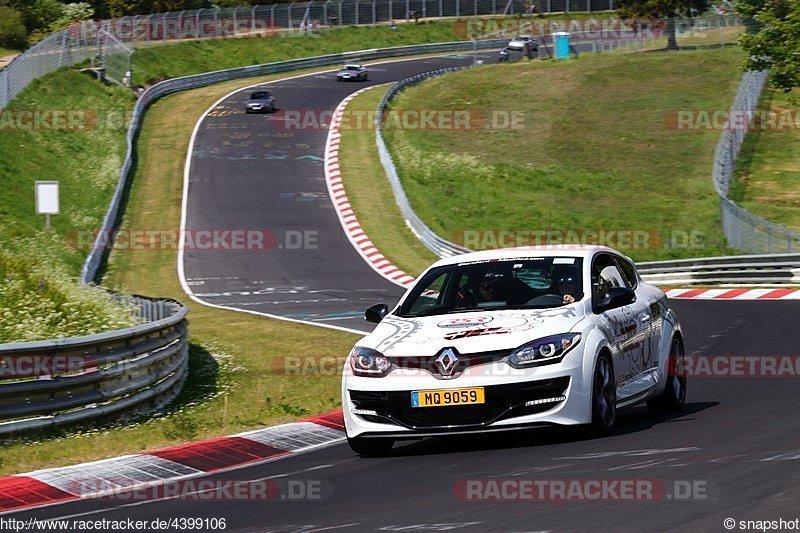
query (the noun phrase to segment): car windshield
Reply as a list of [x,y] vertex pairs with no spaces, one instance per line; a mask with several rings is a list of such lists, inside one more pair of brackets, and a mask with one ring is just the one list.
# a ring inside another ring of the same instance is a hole
[[344,67],[344,70],[349,70],[356,71],[361,67],[353,65],[349,65]]
[[559,307],[565,304],[565,295],[569,294],[577,301],[583,299],[582,274],[582,257],[530,257],[473,261],[433,268],[416,284],[396,313],[404,318],[466,312],[474,310],[539,309]]
[[251,100],[267,99],[272,95],[268,92],[266,91],[262,91],[258,92],[255,92],[250,95]]

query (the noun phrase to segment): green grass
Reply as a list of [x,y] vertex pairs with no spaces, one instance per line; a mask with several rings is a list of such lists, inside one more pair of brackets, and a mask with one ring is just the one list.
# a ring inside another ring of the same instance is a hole
[[[392,262],[400,269],[415,276],[437,259],[408,228],[396,204],[394,196],[379,159],[375,142],[375,131],[371,128],[343,128],[340,149],[340,164],[344,186],[351,204],[364,230],[379,250],[389,252]],[[382,86],[358,96],[347,106],[347,112],[356,116],[360,113],[374,111],[389,86]]]
[[[30,85],[0,114],[0,182],[4,186],[0,204],[0,316],[0,342],[26,341],[94,333],[132,324],[129,313],[113,304],[101,291],[78,287],[69,279],[78,275],[87,251],[80,241],[91,241],[92,232],[99,228],[118,177],[125,151],[124,119],[133,105],[131,93],[118,88],[106,87],[80,73],[64,70],[43,77]],[[52,230],[46,232],[44,216],[35,214],[34,182],[38,180],[57,180],[60,184],[60,214],[51,216]],[[37,113],[43,120],[37,125],[31,112]]]
[[[438,234],[460,243],[472,231],[607,230],[646,232],[650,240],[633,249],[611,242],[637,260],[644,260],[726,253],[719,217],[719,204],[711,180],[711,166],[718,131],[690,132],[667,127],[667,117],[682,109],[728,109],[740,79],[741,50],[727,49],[582,56],[577,60],[491,65],[430,80],[405,92],[392,104],[394,109],[470,110],[486,118],[513,111],[522,113],[524,127],[518,129],[422,130],[389,130],[386,135],[407,193],[416,211]],[[701,232],[703,244],[686,248],[667,245],[672,232]],[[478,247],[495,247],[483,232],[478,234]]]
[[[749,132],[746,136],[736,171],[736,180],[732,185],[730,196],[741,205],[756,214],[773,222],[785,225],[796,230],[800,230],[800,127],[792,121],[791,127],[769,128]],[[772,112],[795,118],[799,114],[795,106],[791,105],[788,95],[782,92],[765,88],[758,110],[765,112]]]
[[139,49],[133,56],[133,71],[135,84],[148,84],[168,78],[216,70],[362,49],[459,40],[454,33],[452,21],[433,21],[416,24],[400,24],[396,32],[385,26],[368,26],[335,28],[312,35],[282,36],[220,40],[199,40]]
[[11,49],[0,46],[0,58],[5,57],[3,56],[11,55],[19,53],[19,50]]
[[[243,38],[223,40],[202,40],[183,42],[141,48],[133,55],[133,75],[135,84],[150,84],[167,78],[194,74],[208,71],[350,51],[406,45],[466,40],[466,19],[443,19],[412,23],[399,23],[396,31],[391,30],[387,24],[368,26],[349,26],[324,29],[312,35],[284,33],[267,37]],[[573,13],[569,15],[560,14],[548,18],[554,19],[589,15]],[[609,18],[613,13],[592,13],[591,18]]]
[[[64,264],[71,275],[77,275],[87,251],[77,240],[80,232],[95,230],[99,227],[118,178],[125,152],[124,133],[127,125],[125,120],[134,103],[131,93],[116,87],[101,85],[85,74],[62,70],[34,81],[4,110],[0,122],[0,181],[4,185],[0,205],[0,243],[31,239],[51,239],[44,231],[45,216],[35,214],[34,185],[35,180],[58,180],[60,184],[60,214],[51,216],[52,232],[61,239],[63,246],[53,249],[50,261]],[[35,111],[46,117],[45,112],[74,112],[73,128],[63,127],[36,130],[25,127],[32,122],[20,113]]]
[[[189,301],[179,285],[176,273],[176,252],[172,250],[140,250],[120,249],[112,252],[104,284],[127,291],[180,299],[190,306],[190,377],[179,398],[162,414],[119,424],[102,421],[51,433],[40,437],[6,441],[0,445],[0,475],[71,464],[241,432],[332,410],[340,406],[340,371],[324,374],[309,372],[300,375],[284,375],[282,361],[285,356],[346,356],[358,336],[347,333],[263,318],[247,314],[210,308]],[[122,226],[126,228],[163,230],[179,228],[184,160],[192,128],[199,117],[212,103],[235,88],[280,77],[272,76],[226,83],[166,97],[155,104],[147,114],[140,138],[138,164]]]

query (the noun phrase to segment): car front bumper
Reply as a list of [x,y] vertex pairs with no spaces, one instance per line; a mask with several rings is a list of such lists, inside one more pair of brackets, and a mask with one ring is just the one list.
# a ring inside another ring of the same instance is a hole
[[[415,438],[433,435],[499,431],[547,425],[572,425],[589,423],[591,419],[591,378],[587,379],[582,351],[578,349],[569,353],[561,363],[518,370],[499,362],[474,367],[455,379],[447,380],[436,379],[425,371],[413,372],[406,371],[393,377],[394,372],[383,378],[361,377],[353,375],[349,365],[345,366],[343,385],[343,409],[346,432],[349,437],[368,437]],[[469,387],[484,387],[485,404],[438,407],[411,407],[411,391],[451,389]]]

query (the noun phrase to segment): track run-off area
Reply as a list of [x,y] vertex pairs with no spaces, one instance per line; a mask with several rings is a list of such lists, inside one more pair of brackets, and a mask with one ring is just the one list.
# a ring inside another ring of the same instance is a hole
[[[344,442],[207,476],[211,480],[303,480],[320,482],[327,488],[319,499],[259,501],[201,501],[170,498],[131,502],[110,499],[78,500],[12,515],[17,518],[151,519],[177,517],[226,518],[226,531],[640,531],[644,530],[723,531],[723,520],[796,519],[800,497],[800,381],[795,377],[706,377],[689,379],[687,403],[683,413],[653,416],[644,406],[621,412],[616,429],[608,436],[592,437],[580,429],[559,428],[401,442],[387,458],[358,458]],[[230,94],[212,107],[197,125],[187,165],[184,201],[184,227],[189,232],[212,228],[256,230],[269,234],[275,249],[266,254],[243,249],[221,252],[185,251],[178,269],[185,289],[202,303],[359,332],[371,329],[362,317],[364,308],[379,302],[394,303],[405,289],[381,276],[360,257],[345,234],[327,191],[323,163],[328,127],[289,129],[282,117],[287,111],[330,113],[346,96],[363,87],[395,81],[425,71],[470,63],[473,57],[457,55],[377,63],[369,67],[368,83],[337,83],[334,71],[289,78],[259,85],[276,95],[279,111],[272,115],[247,115],[243,110],[250,88]],[[800,301],[725,301],[673,300],[673,306],[684,327],[688,353],[697,356],[794,356],[800,345]],[[549,501],[495,501],[466,498],[463,489],[470,480],[648,481],[661,488],[654,499],[585,499]],[[495,52],[483,56],[494,61]]]

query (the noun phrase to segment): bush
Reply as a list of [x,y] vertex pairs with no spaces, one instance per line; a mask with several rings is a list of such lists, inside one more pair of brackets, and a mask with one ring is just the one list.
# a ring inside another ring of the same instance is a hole
[[8,239],[0,239],[5,245],[0,251],[0,343],[40,340],[92,334],[131,326],[137,324],[131,310],[120,305],[103,289],[92,286],[81,286],[68,276],[65,270],[52,260],[52,248],[58,244],[55,236],[41,236],[38,238],[17,242],[10,248]]
[[25,46],[27,41],[27,34],[22,13],[14,9],[8,7],[0,6],[0,46],[11,48],[21,48]]

